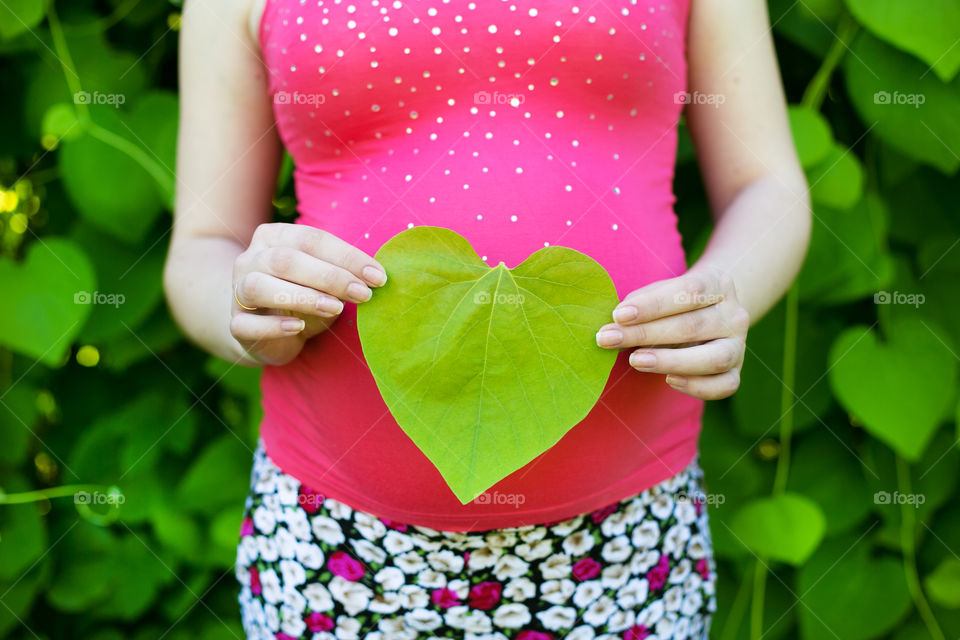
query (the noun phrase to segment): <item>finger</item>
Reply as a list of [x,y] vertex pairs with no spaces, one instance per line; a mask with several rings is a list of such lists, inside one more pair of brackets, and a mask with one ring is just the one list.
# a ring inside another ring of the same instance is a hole
[[608,324],[603,326],[597,334],[597,344],[602,347],[615,348],[660,345],[675,345],[688,342],[712,340],[738,334],[734,325],[726,321],[721,308],[717,305],[707,307],[635,325]]
[[725,293],[720,286],[717,278],[713,273],[697,272],[689,272],[681,276],[652,283],[628,294],[614,310],[612,316],[615,322],[622,325],[629,325],[641,323],[717,304],[725,298]]
[[332,264],[349,272],[369,286],[382,286],[386,280],[386,271],[380,263],[363,251],[328,232],[311,226],[286,223],[271,223],[257,228],[264,227],[259,238],[255,232],[254,238],[266,247],[290,247],[301,251],[315,258]]
[[285,280],[323,292],[327,293],[343,300],[359,303],[366,301],[371,297],[372,291],[365,283],[348,270],[316,258],[302,251],[286,246],[274,246],[260,251],[256,254],[254,271],[258,270]]
[[742,339],[730,337],[709,341],[697,346],[674,349],[639,349],[633,352],[629,359],[630,365],[640,371],[656,373],[702,376],[723,373],[742,364],[744,345]]
[[260,315],[252,313],[238,313],[233,316],[230,323],[231,335],[240,342],[252,343],[297,335],[306,327],[303,319],[285,315]]
[[738,367],[726,372],[707,376],[666,376],[666,381],[675,389],[691,396],[706,400],[716,400],[729,397],[738,390],[740,382],[740,368]]
[[293,283],[262,272],[254,271],[241,277],[237,284],[237,296],[243,307],[251,307],[287,310],[324,317],[338,316],[343,311],[343,303],[332,295]]

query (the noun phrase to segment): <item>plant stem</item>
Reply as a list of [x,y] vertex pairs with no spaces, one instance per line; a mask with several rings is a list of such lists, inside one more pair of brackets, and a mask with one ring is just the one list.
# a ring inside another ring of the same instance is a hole
[[740,629],[742,620],[749,604],[749,593],[748,588],[752,581],[746,579],[746,575],[743,576],[734,601],[730,608],[728,616],[725,621],[721,636],[721,640],[733,640]]
[[[924,594],[919,578],[916,562],[915,549],[916,545],[915,532],[915,506],[906,501],[901,503],[901,541],[903,548],[903,560],[908,588],[917,609],[928,630],[930,636],[936,640],[944,640],[945,637]],[[898,482],[899,495],[912,495],[909,464],[897,453],[896,463]]]
[[6,494],[0,491],[0,505],[5,504],[22,504],[47,499],[71,496],[84,491],[88,492],[103,491],[108,488],[100,485],[64,485],[45,489]]
[[848,49],[848,44],[859,29],[859,25],[848,12],[844,12],[839,19],[837,36],[820,66],[808,85],[801,100],[801,104],[818,112],[827,93],[832,75]]
[[793,399],[795,392],[797,336],[799,297],[799,282],[794,281],[787,293],[785,304],[786,308],[784,334],[781,399],[780,446],[772,492],[775,495],[783,492],[786,488],[790,462],[792,433],[794,424]]
[[753,594],[751,606],[751,636],[752,640],[759,640],[763,634],[763,616],[766,578],[767,574],[766,567],[760,558],[756,558],[753,585]]

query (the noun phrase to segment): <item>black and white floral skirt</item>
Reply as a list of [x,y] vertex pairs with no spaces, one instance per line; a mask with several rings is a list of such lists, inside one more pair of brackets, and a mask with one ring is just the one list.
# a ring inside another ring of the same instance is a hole
[[675,477],[604,508],[560,522],[472,532],[446,532],[383,519],[317,493],[281,471],[265,454],[262,441],[256,451],[237,555],[236,574],[241,586],[239,598],[245,632],[253,640],[404,640],[446,638],[477,640],[620,640],[707,638],[715,601],[716,574],[698,457]]

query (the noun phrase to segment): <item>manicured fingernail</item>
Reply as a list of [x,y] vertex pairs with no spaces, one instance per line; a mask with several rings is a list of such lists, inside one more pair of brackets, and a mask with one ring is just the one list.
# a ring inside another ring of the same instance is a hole
[[598,332],[596,339],[599,346],[613,346],[622,342],[623,338],[622,332],[616,329],[608,329]]
[[626,305],[615,309],[612,315],[615,322],[621,323],[630,321],[638,317],[638,309],[632,305]]
[[674,387],[685,387],[687,383],[687,378],[669,375],[665,377],[667,383]]
[[343,303],[339,299],[323,297],[318,300],[315,307],[320,311],[333,315],[339,315],[343,310]]
[[387,278],[386,273],[369,265],[362,270],[362,274],[368,283],[374,286],[382,286],[386,281]]
[[305,323],[303,319],[296,319],[292,318],[281,321],[281,327],[285,332],[294,333],[298,333],[305,328]]
[[372,296],[371,290],[367,287],[359,283],[351,283],[347,288],[348,296],[360,302],[365,301]]
[[656,364],[656,357],[653,353],[645,352],[636,352],[630,355],[630,362],[631,366],[639,368],[653,368]]

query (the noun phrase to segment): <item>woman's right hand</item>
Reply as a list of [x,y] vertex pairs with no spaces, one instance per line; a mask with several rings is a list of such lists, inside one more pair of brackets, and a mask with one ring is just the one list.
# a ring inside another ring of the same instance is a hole
[[258,226],[247,249],[236,258],[234,265],[231,334],[261,364],[282,365],[295,358],[307,340],[330,327],[343,310],[343,301],[361,303],[372,297],[371,287],[381,286],[386,280],[385,270],[374,258],[330,233],[310,226],[288,223],[266,223]]

